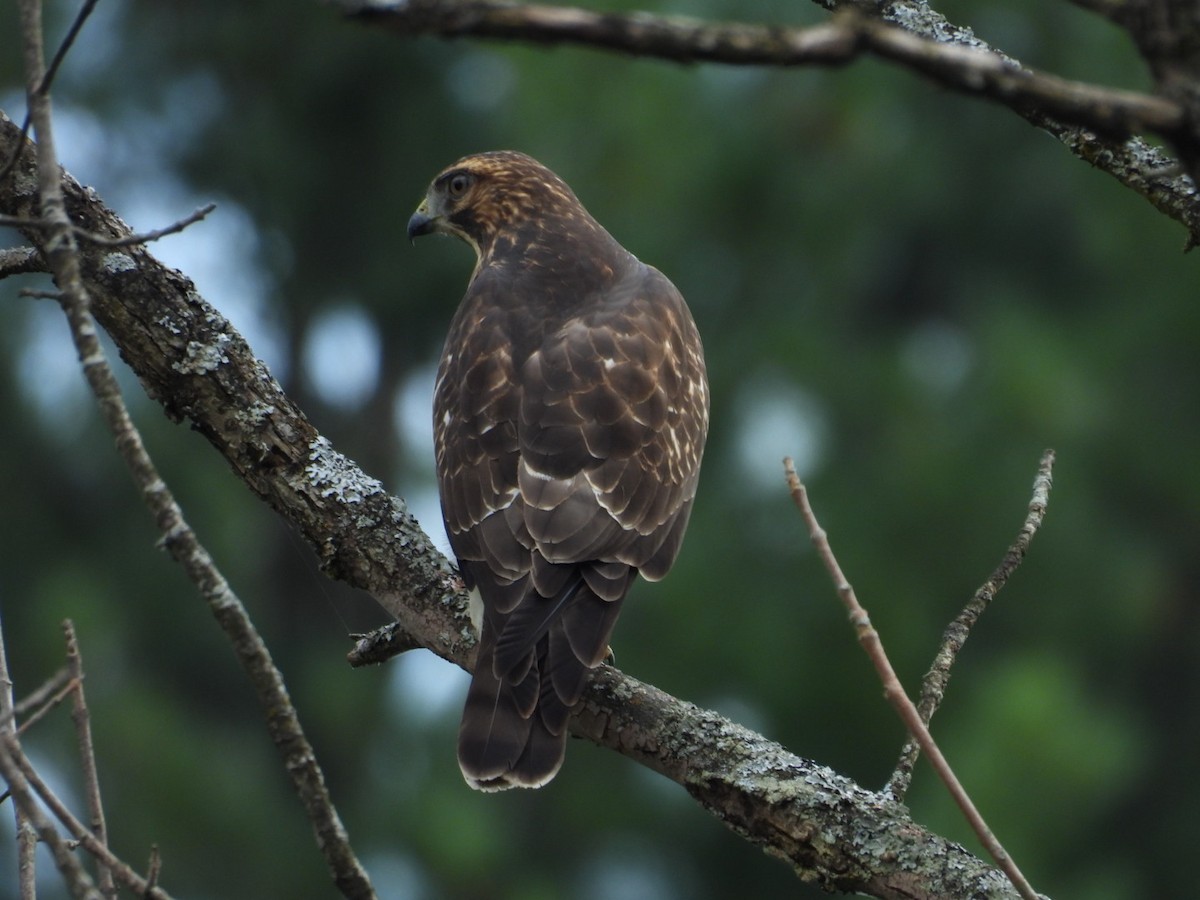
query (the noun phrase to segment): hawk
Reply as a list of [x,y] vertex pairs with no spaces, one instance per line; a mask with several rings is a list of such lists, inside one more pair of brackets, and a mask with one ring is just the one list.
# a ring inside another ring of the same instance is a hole
[[623,601],[637,573],[654,582],[665,575],[677,556],[693,504],[708,422],[709,397],[701,341],[683,297],[667,278],[629,253],[587,212],[564,181],[531,157],[509,150],[466,156],[437,175],[407,226],[409,238],[436,232],[460,237],[475,250],[477,262],[445,343],[436,379],[434,413],[437,479],[446,531],[466,585],[482,604],[478,656],[459,731],[458,759],[468,784],[484,791],[541,786],[552,779],[563,763],[569,715],[580,700],[589,672],[603,661]]

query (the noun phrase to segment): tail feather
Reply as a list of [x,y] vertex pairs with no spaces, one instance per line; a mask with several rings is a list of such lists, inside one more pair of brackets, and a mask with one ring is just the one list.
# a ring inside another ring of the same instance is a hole
[[555,621],[563,614],[564,610],[575,604],[584,582],[580,576],[574,575],[565,582],[558,596],[544,597],[535,590],[530,590],[522,601],[509,615],[505,616],[496,639],[494,665],[498,673],[504,674],[516,670],[529,652],[538,644]]
[[610,639],[622,606],[622,599],[610,600],[602,599],[589,587],[579,591],[576,601],[563,611],[559,621],[563,635],[574,656],[588,668],[593,668],[601,663],[607,654]]
[[580,700],[592,666],[575,654],[560,623],[547,636],[547,655],[542,672],[542,686],[539,701],[539,710],[548,728],[552,731],[564,727],[566,719],[573,708]]
[[538,787],[552,779],[561,766],[565,752],[568,721],[585,688],[590,670],[603,661],[622,599],[604,600],[590,585],[594,579],[607,595],[615,583],[631,581],[636,571],[629,569],[623,579],[618,572],[607,572],[599,579],[586,577],[578,569],[564,582],[560,596],[547,598],[532,590],[509,614],[492,610],[484,619],[477,660],[460,727],[458,749],[460,767],[469,785],[486,792],[516,787]]

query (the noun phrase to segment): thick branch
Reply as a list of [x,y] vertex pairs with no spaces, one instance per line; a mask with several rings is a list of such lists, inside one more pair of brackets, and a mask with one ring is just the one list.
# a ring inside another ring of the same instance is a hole
[[[404,636],[461,665],[468,665],[474,643],[460,581],[398,500],[331,447],[284,394],[240,337],[184,276],[161,265],[141,247],[118,251],[84,246],[80,257],[95,313],[149,392],[176,419],[186,418],[227,458],[238,477],[283,516],[318,550],[329,574],[370,592],[398,620]],[[810,762],[795,757],[764,738],[607,668],[595,678],[575,724],[576,732],[631,757],[677,781],[732,828],[795,866],[802,877],[837,889],[863,891],[879,897],[967,896],[1015,897],[1003,874],[912,822],[900,805]],[[92,194],[66,175],[63,184],[72,221],[95,233],[121,238],[129,229]],[[31,217],[37,208],[25,161],[12,181],[0,185],[0,211]],[[0,155],[11,153],[20,129],[0,116]],[[26,238],[37,245],[41,230],[31,229]]]
[[[1076,156],[1110,175],[1145,198],[1163,214],[1181,223],[1189,231],[1188,248],[1200,242],[1200,204],[1197,200],[1194,178],[1184,174],[1178,162],[1140,137],[1116,139],[1100,135],[1086,125],[1069,119],[1059,119],[1035,104],[1010,107],[1027,121],[1053,135]],[[926,0],[812,0],[832,12],[870,6],[882,20],[925,39],[984,51],[1015,65],[1020,65],[1016,60],[979,38],[968,28],[956,25],[932,8]],[[1129,0],[1122,0],[1122,6],[1129,6]],[[1191,137],[1184,135],[1185,146]]]
[[409,0],[390,3],[363,2],[359,0],[331,0],[349,16],[403,35],[429,34],[448,38],[477,37],[547,44],[570,44],[680,62],[713,62],[737,65],[765,65],[784,66],[841,64],[854,57],[856,40],[851,29],[829,25],[805,29],[767,26],[744,23],[712,23],[681,17],[663,17],[642,13],[607,13],[572,7],[509,3],[502,0]]
[[[43,218],[24,227],[28,233],[36,233],[44,243],[39,245],[52,270],[84,374],[119,451],[149,511],[153,514],[168,553],[180,564],[201,593],[228,636],[266,712],[268,732],[280,752],[296,792],[302,802],[335,883],[346,897],[375,898],[374,890],[354,854],[344,828],[328,796],[321,771],[292,706],[281,676],[243,607],[184,518],[170,490],[159,475],[128,412],[117,381],[99,340],[83,258],[69,214],[64,180],[55,154],[49,97],[38,86],[45,83],[41,65],[40,0],[23,0],[22,7],[30,115],[38,141],[36,154],[37,198]],[[119,246],[100,237],[100,246]]]
[[1071,81],[1025,68],[989,50],[931,40],[880,20],[849,12],[839,14],[829,23],[807,28],[739,23],[708,23],[693,19],[598,12],[578,8],[509,3],[504,0],[407,0],[391,4],[345,2],[352,16],[382,24],[401,34],[429,33],[445,37],[481,37],[554,44],[569,43],[676,61],[776,66],[842,65],[868,53],[898,62],[956,91],[982,95],[1016,109],[1033,105],[1043,112],[1107,133],[1123,136],[1145,129],[1169,137],[1178,133],[1185,123],[1181,107],[1162,98]]
[[[1177,100],[1074,82],[1029,69],[975,37],[969,30],[955,26],[921,0],[814,0],[823,7],[841,12],[829,23],[809,28],[712,22],[635,13],[603,13],[579,8],[510,3],[503,0],[406,0],[402,2],[372,2],[368,0],[327,0],[354,18],[407,35],[428,34],[450,38],[473,37],[552,44],[570,44],[678,62],[711,62],[739,65],[789,66],[846,64],[864,53],[886,58],[958,92],[988,97],[1059,138],[1074,154],[1117,178],[1189,230],[1189,246],[1200,241],[1200,208],[1191,179],[1179,175],[1175,162],[1134,134],[1144,131],[1156,133],[1182,149],[1196,145],[1193,122]],[[854,10],[869,8],[880,18],[865,17]]]

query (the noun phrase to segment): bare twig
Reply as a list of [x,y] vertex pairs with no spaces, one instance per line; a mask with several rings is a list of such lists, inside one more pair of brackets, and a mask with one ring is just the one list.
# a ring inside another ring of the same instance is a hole
[[54,290],[25,288],[19,291],[18,295],[22,297],[41,299],[50,299],[60,303],[63,295],[61,291]]
[[30,729],[53,709],[65,700],[75,690],[74,680],[69,678],[62,686],[45,700],[45,702],[26,716],[15,732],[19,735]]
[[105,900],[100,893],[67,842],[62,839],[52,822],[37,804],[29,781],[16,760],[22,755],[16,737],[10,733],[0,733],[0,774],[9,785],[15,804],[21,808],[38,839],[49,848],[56,865],[72,896],[78,900]]
[[[82,6],[36,88],[37,93],[47,93],[58,70],[86,21],[99,0],[86,0]],[[4,181],[18,161],[20,153],[25,144],[23,140],[18,144],[0,172],[0,182]],[[27,111],[21,130],[22,139],[27,135],[31,122],[31,112]]]
[[[67,619],[63,624],[68,664],[74,688],[72,692],[73,705],[72,718],[75,725],[80,750],[81,766],[90,820],[91,831],[100,844],[107,846],[107,832],[101,796],[89,715],[83,684],[84,677],[82,659],[73,623]],[[101,863],[97,872],[98,887],[103,895],[111,898],[117,895],[111,871]]]
[[[22,806],[14,801],[17,855],[18,889],[20,900],[36,900],[36,847],[37,835]],[[2,622],[0,622],[0,739],[15,733],[15,720],[18,713],[13,701],[13,682],[8,668]],[[0,802],[12,793],[10,787],[0,798]]]
[[[167,226],[147,232],[113,238],[91,233],[84,229],[74,225],[70,226],[76,238],[104,247],[117,248],[149,243],[166,236],[180,232],[192,224],[203,219],[216,208],[216,203],[209,202],[192,213]],[[16,216],[0,215],[0,226],[51,229],[58,227],[58,223],[48,219],[32,219]]]
[[[36,722],[63,699],[72,687],[70,673],[67,668],[60,669],[54,676],[20,702],[12,704],[12,682],[8,670],[2,629],[0,629],[0,736],[8,734],[18,735]],[[39,835],[20,804],[14,802],[16,820],[18,885],[20,900],[36,900],[36,846]],[[16,720],[32,710],[31,716],[14,729]],[[10,788],[0,793],[0,804],[12,793]]]
[[44,74],[38,87],[38,92],[43,94],[48,92],[61,65],[69,52],[82,28],[97,4],[98,0],[85,0],[50,62]]
[[46,272],[47,268],[39,253],[32,247],[14,247],[0,250],[0,279],[15,275]]
[[[928,724],[942,701],[950,676],[950,671],[973,626],[1022,561],[1033,538],[1045,517],[1051,486],[1055,452],[1048,448],[1040,459],[1026,518],[1019,533],[990,577],[979,587],[960,613],[947,628],[933,663],[923,680],[920,700],[917,707],[922,723]],[[911,736],[902,750],[900,759],[885,789],[896,799],[902,800],[909,786],[920,748]]]
[[157,886],[162,864],[160,853],[158,846],[156,844],[151,846],[150,857],[148,863],[146,880],[149,889]]
[[821,527],[809,502],[806,489],[798,477],[791,458],[785,458],[784,467],[792,497],[805,521],[818,555],[834,583],[838,595],[846,607],[860,643],[872,662],[883,684],[885,695],[925,753],[982,844],[1025,900],[1037,900],[1037,894],[987,825],[953,772],[899,681],[866,611],[859,603],[852,587],[842,571],[830,546],[826,532]]
[[[21,804],[13,802],[17,823],[17,851],[18,887],[20,900],[36,900],[36,853],[38,837],[35,828],[29,820]],[[5,796],[11,796],[11,789],[6,789]]]
[[203,219],[216,208],[216,203],[210,202],[188,215],[165,227],[138,234],[116,239],[82,232],[82,236],[87,240],[104,247],[123,247],[152,242],[166,236],[180,232],[189,226]]
[[[6,711],[0,708],[0,730],[4,730],[12,721],[27,714],[48,702],[52,704],[59,701],[52,699],[67,687],[70,680],[70,674],[68,669],[64,667],[27,697],[17,702]],[[0,678],[8,677],[0,674]]]
[[[14,788],[14,799],[41,816],[41,810],[34,798],[34,794],[61,823],[77,844],[82,847],[112,872],[115,879],[123,887],[149,900],[171,900],[170,895],[161,888],[152,886],[129,866],[117,857],[86,828],[70,811],[62,801],[44,782],[12,736],[0,734],[0,771]],[[44,824],[59,842],[65,846],[50,822],[42,815]],[[38,825],[39,836],[46,840],[44,828]],[[104,900],[93,886],[91,896]],[[74,856],[69,854],[73,864],[80,865]]]
[[304,734],[280,674],[244,608],[185,519],[170,490],[159,475],[131,419],[98,336],[82,274],[75,231],[67,215],[52,128],[49,98],[37,88],[42,82],[41,28],[39,0],[21,0],[23,39],[30,111],[38,143],[37,168],[42,217],[50,223],[46,255],[62,295],[61,300],[85,375],[118,448],[160,530],[167,550],[194,582],[228,636],[265,709],[268,730],[284,761],[285,767],[309,817],[319,847],[338,886],[346,897],[374,898],[374,890],[350,846],[347,833],[331,801],[316,757]]

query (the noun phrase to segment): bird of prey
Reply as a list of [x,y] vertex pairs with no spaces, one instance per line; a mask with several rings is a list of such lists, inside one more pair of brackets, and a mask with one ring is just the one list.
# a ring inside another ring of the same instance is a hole
[[564,181],[529,156],[508,150],[463,157],[436,176],[408,225],[409,238],[434,232],[460,237],[476,251],[477,263],[449,330],[437,374],[434,402],[436,468],[445,527],[465,583],[483,604],[478,655],[457,741],[460,767],[469,785],[485,791],[541,786],[553,778],[563,761],[569,715],[580,700],[589,672],[603,661],[623,601],[637,573],[652,581],[664,577],[677,556],[693,503],[708,423],[709,398],[701,340],[683,297],[666,277],[628,252],[587,212]]

